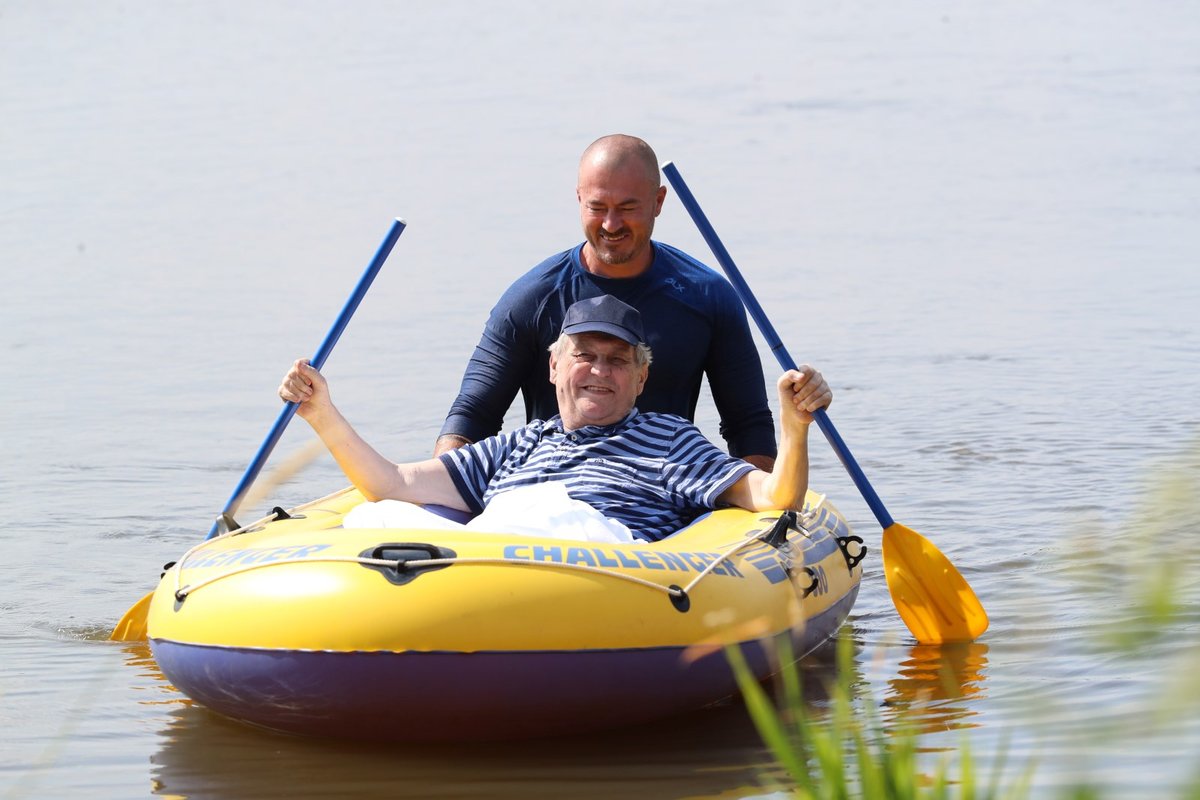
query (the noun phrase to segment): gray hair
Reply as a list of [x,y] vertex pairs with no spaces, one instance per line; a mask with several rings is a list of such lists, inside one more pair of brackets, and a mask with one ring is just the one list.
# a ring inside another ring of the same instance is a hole
[[[638,343],[635,347],[634,359],[636,365],[640,368],[649,366],[652,362],[652,352],[649,346],[644,343]],[[571,334],[562,333],[556,341],[549,346],[548,350],[556,359],[561,358],[566,351],[571,341]]]

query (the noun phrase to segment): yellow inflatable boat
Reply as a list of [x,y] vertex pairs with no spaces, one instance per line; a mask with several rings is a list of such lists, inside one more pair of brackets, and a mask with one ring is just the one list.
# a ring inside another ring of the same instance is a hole
[[633,724],[701,707],[736,693],[735,682],[718,645],[738,644],[761,678],[772,670],[761,640],[790,633],[797,655],[811,651],[838,630],[857,597],[865,548],[833,506],[810,492],[804,513],[716,510],[666,540],[652,543],[604,544],[467,531],[341,528],[343,515],[364,499],[349,489],[194,547],[163,575],[148,612],[148,633],[156,660],[167,677],[180,691],[214,711],[245,722],[287,732],[383,740],[449,741],[543,736]]

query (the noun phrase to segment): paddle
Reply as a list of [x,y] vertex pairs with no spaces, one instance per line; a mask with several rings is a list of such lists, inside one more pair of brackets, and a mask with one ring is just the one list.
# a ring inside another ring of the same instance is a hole
[[[819,408],[814,418],[883,528],[883,565],[891,597],[903,621],[921,644],[973,640],[988,628],[987,614],[971,588],[954,566],[934,545],[914,530],[894,522],[824,410]],[[668,161],[661,168],[721,265],[743,303],[754,319],[780,364],[786,370],[796,369],[796,364],[787,352],[769,320],[673,163]]]
[[[310,362],[317,370],[321,369],[406,225],[403,219],[396,218],[380,246]],[[223,527],[227,530],[237,529],[233,517],[295,413],[298,404],[287,402],[272,427],[206,538],[210,539],[218,535]],[[116,641],[137,641],[146,639],[146,618],[153,592],[143,597],[129,609],[116,626],[109,639]]]

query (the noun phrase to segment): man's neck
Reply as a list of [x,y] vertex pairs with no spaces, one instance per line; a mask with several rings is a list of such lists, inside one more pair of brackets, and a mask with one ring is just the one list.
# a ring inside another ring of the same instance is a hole
[[590,244],[584,243],[581,254],[581,261],[586,271],[600,277],[615,279],[627,279],[637,277],[649,270],[653,262],[653,248],[647,248],[645,254],[622,264],[609,264],[600,259],[595,253]]

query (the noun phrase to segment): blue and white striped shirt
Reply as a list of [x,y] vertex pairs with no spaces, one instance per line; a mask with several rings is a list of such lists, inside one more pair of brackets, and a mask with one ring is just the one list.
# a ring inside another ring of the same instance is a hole
[[637,537],[649,541],[662,539],[691,522],[702,511],[716,507],[717,497],[755,467],[718,449],[690,422],[673,414],[639,413],[635,408],[623,421],[610,426],[588,426],[566,433],[558,416],[548,421],[536,420],[509,433],[491,437],[440,456],[465,503],[478,514],[495,495],[525,485],[549,481],[562,481],[571,497],[589,504],[601,513],[626,525]]

